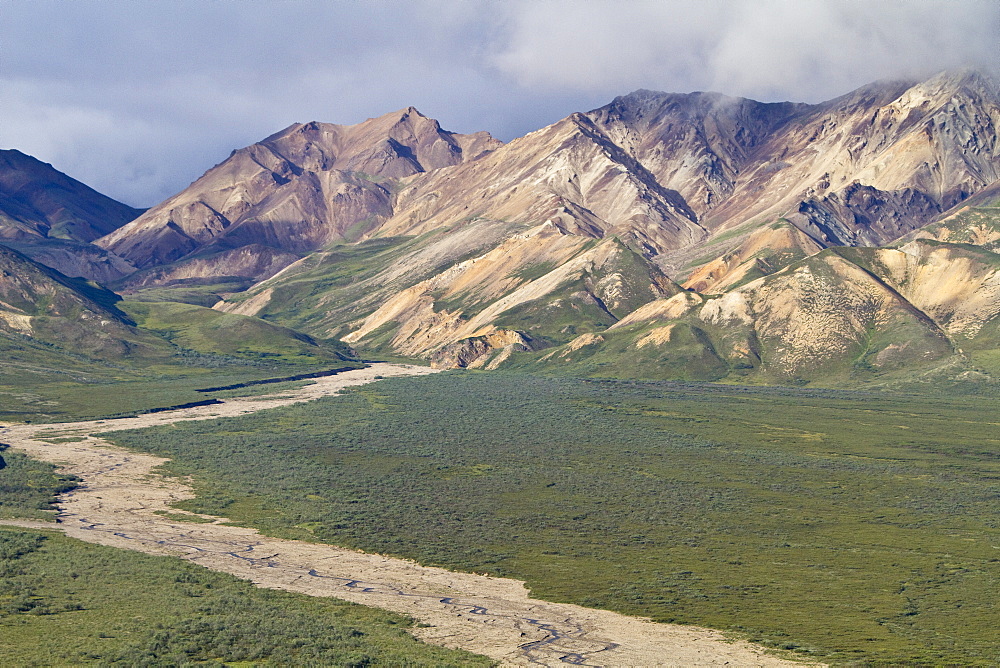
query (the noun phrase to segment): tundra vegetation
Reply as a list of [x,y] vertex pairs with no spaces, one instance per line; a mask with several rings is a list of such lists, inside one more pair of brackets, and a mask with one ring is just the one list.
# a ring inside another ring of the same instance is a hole
[[7,666],[49,666],[91,663],[115,666],[241,665],[408,666],[491,666],[488,658],[423,644],[404,631],[413,621],[403,616],[342,601],[256,588],[249,582],[169,557],[157,557],[80,542],[57,534],[0,528],[0,664]]
[[74,476],[62,475],[56,472],[51,465],[31,459],[22,453],[9,451],[5,445],[0,444],[0,518],[12,518],[42,520],[51,520],[54,513],[53,504],[58,494],[73,489],[80,480]]
[[[132,666],[229,665],[444,666],[486,666],[492,663],[485,657],[434,647],[417,641],[404,630],[413,622],[404,616],[337,600],[255,588],[251,583],[173,558],[152,556],[85,543],[53,533],[0,527],[0,666],[45,666],[90,664]],[[55,473],[52,467],[5,450],[0,475],[0,517],[43,517],[49,514],[54,495],[73,486],[73,480]]]
[[526,579],[535,596],[652,617],[655,621],[702,624],[839,665],[994,665],[998,662],[996,593],[1000,578],[1000,446],[993,398],[874,394],[827,390],[748,387],[672,382],[550,378],[504,373],[450,372],[421,378],[390,379],[324,400],[237,418],[110,434],[117,443],[171,457],[170,472],[194,476],[198,497],[180,504],[188,510],[222,515],[272,534],[321,541],[417,559],[428,564]]
[[60,422],[131,415],[145,411],[212,399],[223,399],[228,397],[278,393],[302,384],[298,382],[260,384],[231,390],[200,392],[204,388],[244,384],[295,376],[299,374],[322,372],[353,364],[339,360],[331,360],[323,365],[302,365],[286,366],[271,364],[236,365],[224,357],[218,366],[152,365],[141,368],[128,367],[100,368],[92,364],[43,368],[37,372],[0,365],[0,421]]

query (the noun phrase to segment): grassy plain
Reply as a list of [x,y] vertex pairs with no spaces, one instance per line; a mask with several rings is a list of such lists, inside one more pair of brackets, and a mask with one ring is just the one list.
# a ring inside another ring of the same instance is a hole
[[184,504],[187,509],[224,515],[274,534],[317,540],[416,558],[424,563],[525,578],[536,595],[671,621],[712,626],[833,663],[860,665],[995,665],[1000,659],[995,598],[1000,582],[1000,448],[995,400],[652,382],[541,378],[515,374],[454,372],[420,378],[387,380],[330,399],[234,419],[181,424],[111,436],[117,443],[173,457],[172,471],[195,475],[199,497]]
[[255,588],[251,583],[170,557],[157,557],[84,543],[57,534],[0,527],[0,666],[50,666],[92,664],[126,666],[234,665],[247,666],[290,665],[343,666],[487,666],[492,663],[484,657],[433,647],[417,641],[404,630],[413,622],[402,616],[337,600]]
[[[277,665],[368,666],[491,666],[485,657],[433,647],[417,641],[405,631],[413,621],[403,616],[336,600],[258,589],[248,582],[169,557],[153,557],[124,550],[92,545],[53,533],[0,527],[0,666],[63,666],[89,664],[135,666],[224,665],[256,666]],[[51,465],[33,461],[18,453],[0,450],[0,517],[51,519],[54,496],[75,486],[76,479],[57,474]]]
[[213,369],[172,365],[140,369],[123,367],[118,369],[92,366],[75,371],[64,368],[47,373],[25,373],[19,376],[14,369],[0,369],[0,422],[7,421],[69,421],[128,414],[139,411],[228,396],[280,391],[281,386],[267,385],[235,391],[204,394],[196,390],[325,369],[331,367],[272,367],[266,366],[228,367]]
[[188,350],[164,359],[136,363],[132,360],[113,362],[55,354],[35,344],[29,348],[26,343],[23,350],[4,350],[0,344],[0,353],[8,353],[12,357],[0,360],[0,422],[41,422],[70,421],[121,415],[215,398],[277,392],[293,385],[269,384],[203,394],[197,390],[294,376],[352,366],[363,367],[361,362],[342,359],[335,354],[292,362],[280,359],[242,359],[235,356]]

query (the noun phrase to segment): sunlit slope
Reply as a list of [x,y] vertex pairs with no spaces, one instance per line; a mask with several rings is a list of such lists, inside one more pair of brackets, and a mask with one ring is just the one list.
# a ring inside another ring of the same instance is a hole
[[436,363],[485,364],[495,351],[540,348],[572,340],[580,332],[603,330],[646,302],[681,290],[650,261],[615,238],[596,240],[563,233],[551,223],[531,228],[477,219],[454,229],[410,238],[375,240],[310,256],[248,292],[216,307],[227,312],[252,314],[290,324],[320,338],[337,336],[358,349],[429,358]]
[[205,354],[217,354],[243,359],[294,364],[320,364],[354,359],[349,349],[342,343],[318,341],[307,335],[256,318],[235,314],[226,314],[201,306],[171,302],[123,302],[121,306],[135,321],[139,327],[163,338],[179,348]]
[[[275,251],[290,253],[312,252],[338,240],[356,241],[379,227],[391,214],[396,180],[474,158],[500,144],[486,133],[463,135],[448,132],[411,107],[351,126],[320,123],[295,124],[255,144],[239,150],[200,177],[190,187],[149,210],[135,221],[100,240],[98,244],[120,255],[142,269],[173,263],[172,273],[193,271],[184,267],[190,260],[215,254],[219,265],[214,275],[233,275],[234,266],[246,277],[265,278],[274,272]],[[234,262],[228,251],[241,248],[261,258],[256,262]],[[193,270],[207,276],[208,266]]]
[[150,352],[156,344],[155,338],[136,329],[126,314],[117,308],[118,296],[100,286],[77,279],[71,279],[8,248],[0,246],[0,334],[7,340],[25,337],[34,344],[47,346],[59,351],[101,359],[117,359],[141,352]]
[[774,274],[755,280],[722,295],[709,298],[689,293],[654,302],[637,311],[596,338],[581,339],[543,355],[536,361],[555,371],[596,375],[702,379],[751,378],[767,382],[818,381],[845,383],[858,376],[868,379],[886,374],[932,369],[960,358],[949,335],[941,325],[901,295],[891,284],[851,257],[863,252],[857,249],[830,249],[795,263]]

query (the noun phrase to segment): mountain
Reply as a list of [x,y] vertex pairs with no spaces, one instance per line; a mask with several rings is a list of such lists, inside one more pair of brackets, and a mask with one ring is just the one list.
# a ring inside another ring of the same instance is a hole
[[721,257],[762,226],[783,218],[822,245],[883,245],[927,223],[966,198],[996,182],[1000,169],[996,132],[1000,123],[1000,99],[995,82],[975,72],[943,73],[923,82],[879,82],[819,105],[768,105],[707,94],[675,95],[639,92],[589,113],[668,186],[686,194],[686,200],[713,236],[696,246],[672,249],[660,262],[677,276],[697,267],[706,250],[716,249]]
[[141,211],[111,199],[56,170],[50,165],[15,150],[0,150],[0,238],[7,240],[38,238],[60,239],[89,242],[109,233],[137,217]]
[[18,250],[28,256],[67,275],[109,282],[131,273],[136,269],[126,261],[89,243],[115,230],[140,215],[142,211],[116,201],[61,173],[48,164],[15,150],[0,150],[0,243]]
[[0,351],[4,352],[0,373],[6,380],[27,374],[42,377],[97,373],[119,375],[134,367],[172,365],[182,370],[193,358],[217,365],[244,366],[248,364],[322,365],[350,360],[349,350],[342,343],[317,341],[300,333],[247,316],[228,315],[190,304],[126,304],[120,296],[95,282],[113,282],[136,272],[136,268],[120,257],[88,242],[142,213],[106,197],[37,160],[14,150],[0,152],[0,284]]
[[[633,316],[627,323],[611,328],[606,337],[623,337],[637,353],[670,355],[675,337],[686,333],[702,347],[698,355],[716,357],[716,364],[709,369],[708,379],[723,378],[736,369],[744,373],[754,370],[771,382],[786,382],[805,378],[845,376],[861,368],[888,372],[903,367],[939,362],[953,355],[952,343],[938,325],[877,276],[840,254],[839,249],[830,249],[788,266],[780,272],[756,280],[718,297],[687,303],[684,312],[670,312],[666,303]],[[559,355],[552,360],[581,363],[580,354],[570,357]]]
[[652,255],[669,248],[695,244],[707,235],[691,209],[677,192],[663,187],[651,173],[607,137],[585,114],[575,114],[552,125],[518,139],[477,160],[429,174],[398,193],[393,216],[380,228],[379,234],[396,235],[420,234],[465,219],[483,218],[532,225],[550,223],[564,234],[600,239],[614,235]]
[[[193,183],[188,189],[154,207],[135,220],[97,242],[141,269],[172,264],[172,268],[158,275],[146,274],[142,280],[162,282],[193,274],[203,277],[226,276],[265,278],[301,255],[338,241],[357,241],[378,227],[391,213],[396,183],[414,175],[476,158],[500,144],[485,133],[462,135],[443,131],[439,124],[411,107],[349,127],[324,123],[295,124],[261,142],[239,150]],[[230,251],[243,251],[235,261]]]
[[13,341],[27,339],[71,354],[103,359],[119,358],[130,354],[143,345],[149,345],[149,340],[138,333],[129,317],[116,306],[119,296],[95,284],[67,277],[48,267],[42,265],[11,249],[0,245],[0,345],[7,346]]
[[564,233],[599,238],[615,235],[677,276],[692,270],[708,249],[728,253],[758,228],[784,218],[819,245],[882,245],[912,231],[996,181],[1000,168],[996,140],[1000,111],[995,83],[974,72],[944,73],[923,82],[880,82],[822,104],[764,103],[712,93],[670,94],[639,90],[591,112],[575,114],[503,146],[484,133],[456,136],[411,108],[352,126],[298,124],[234,154],[181,193],[98,242],[143,269],[254,244],[301,255],[340,241],[351,242],[374,236],[410,236],[477,218],[535,225],[550,221]]
[[[988,204],[998,188],[1000,104],[996,83],[974,72],[943,73],[923,82],[880,82],[822,104],[762,103],[710,93],[673,94],[639,91],[515,140],[476,159],[424,173],[399,185],[391,214],[362,244],[346,244],[321,259],[307,258],[241,294],[232,295],[215,308],[271,318],[366,349],[423,357],[443,366],[517,366],[516,350],[533,365],[555,368],[599,350],[600,365],[576,371],[612,374],[645,356],[628,375],[714,378],[753,375],[779,382],[836,375],[843,379],[866,368],[874,374],[967,361],[970,347],[931,306],[906,291],[892,272],[873,269],[865,255],[846,256],[837,247],[883,247],[895,241],[943,233],[945,221],[963,219],[963,202]],[[606,308],[599,270],[612,257],[611,280],[630,285],[628,309]],[[920,264],[932,257],[912,246],[879,252]],[[712,310],[736,302],[749,304],[740,318]],[[988,256],[979,255],[981,278],[988,286]],[[994,243],[1000,235],[979,226],[979,236]],[[984,286],[976,298],[992,303]],[[991,216],[989,207],[978,207],[978,217]],[[947,264],[970,261],[953,254]]]
[[995,260],[1000,238],[1000,145],[1000,93],[996,82],[974,71],[945,72],[924,81],[879,81],[822,104],[768,103],[704,92],[681,94],[639,90],[503,144],[483,132],[464,135],[449,132],[411,107],[354,125],[300,123],[236,152],[183,191],[106,234],[73,258],[91,267],[102,252],[118,269],[106,273],[112,287],[146,306],[127,308],[137,322],[175,341],[204,341],[208,331],[218,353],[239,349],[219,343],[235,317],[252,317],[254,324],[234,328],[257,341],[341,342],[367,354],[421,358],[439,366],[546,369],[556,373],[674,378],[843,383],[1000,372],[1000,309]]

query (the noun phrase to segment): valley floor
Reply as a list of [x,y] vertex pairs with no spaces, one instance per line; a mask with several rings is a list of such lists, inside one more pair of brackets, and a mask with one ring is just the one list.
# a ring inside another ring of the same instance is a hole
[[[81,477],[82,486],[61,498],[60,529],[70,536],[91,542],[154,554],[176,555],[208,568],[247,578],[259,586],[343,599],[404,613],[421,622],[416,635],[430,642],[487,655],[506,665],[716,665],[767,666],[800,665],[765,654],[765,650],[749,643],[728,641],[720,632],[689,626],[658,624],[617,613],[532,599],[523,582],[420,566],[414,562],[325,545],[263,536],[254,530],[225,524],[223,519],[175,510],[170,505],[193,495],[181,479],[163,477],[154,470],[167,460],[118,448],[97,437],[95,433],[246,414],[334,394],[344,388],[387,377],[431,373],[430,368],[376,363],[370,368],[346,372],[280,395],[228,400],[221,404],[115,420],[9,426],[0,431],[0,440],[37,459],[59,464],[64,472]],[[24,522],[20,526],[53,528],[51,524]]]

